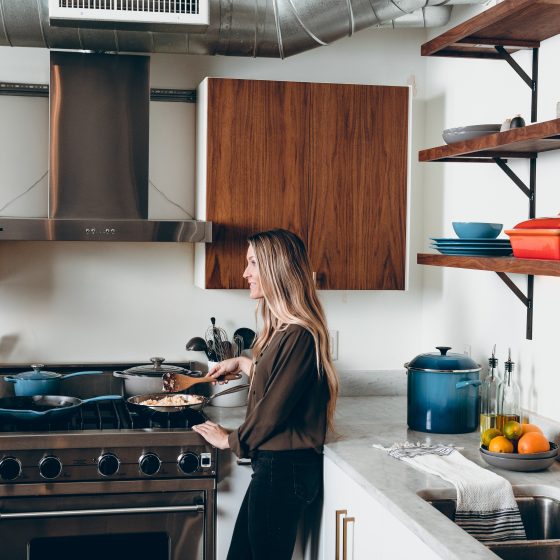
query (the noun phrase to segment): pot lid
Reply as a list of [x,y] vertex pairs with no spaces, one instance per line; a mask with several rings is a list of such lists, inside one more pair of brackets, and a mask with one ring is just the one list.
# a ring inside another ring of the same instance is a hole
[[408,369],[446,373],[463,373],[480,371],[481,366],[469,357],[463,354],[451,353],[447,353],[452,347],[436,347],[440,352],[420,354],[404,366]]
[[134,375],[157,376],[161,376],[165,373],[188,373],[188,370],[179,366],[164,364],[165,358],[159,357],[150,357],[151,364],[140,365],[124,370],[124,373]]
[[62,377],[62,375],[58,373],[42,370],[46,366],[43,364],[31,364],[32,371],[23,372],[12,376],[17,379],[40,380],[56,379]]

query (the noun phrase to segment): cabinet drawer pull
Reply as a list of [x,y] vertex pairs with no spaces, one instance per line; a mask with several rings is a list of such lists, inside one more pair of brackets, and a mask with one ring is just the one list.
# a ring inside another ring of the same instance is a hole
[[340,560],[340,522],[341,516],[345,516],[347,514],[347,510],[336,510],[336,526],[335,539],[336,547],[335,560]]
[[347,550],[348,545],[347,532],[347,527],[349,523],[354,523],[356,518],[352,517],[345,517],[343,520],[343,560],[347,560],[348,548]]

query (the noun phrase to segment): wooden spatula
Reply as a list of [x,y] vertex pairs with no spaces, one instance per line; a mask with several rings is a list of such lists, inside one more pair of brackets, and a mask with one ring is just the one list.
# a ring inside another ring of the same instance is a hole
[[184,374],[171,372],[167,372],[162,375],[163,387],[163,392],[178,392],[186,390],[192,386],[199,383],[206,383],[218,381],[229,381],[241,379],[241,374],[237,373],[229,373],[224,375],[217,379],[205,376],[201,377],[193,377]]

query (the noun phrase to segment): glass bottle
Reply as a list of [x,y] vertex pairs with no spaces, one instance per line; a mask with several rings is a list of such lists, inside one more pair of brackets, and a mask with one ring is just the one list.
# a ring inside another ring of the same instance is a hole
[[496,347],[494,346],[491,356],[488,361],[489,365],[489,371],[481,386],[481,401],[480,424],[480,430],[481,436],[487,429],[497,427],[498,415],[498,403],[499,389],[501,384],[497,374],[498,359],[494,356]]
[[521,394],[519,385],[515,381],[513,373],[514,364],[511,360],[511,348],[508,354],[508,359],[504,364],[504,379],[500,387],[498,402],[498,417],[497,428],[502,431],[505,424],[510,420],[521,421]]

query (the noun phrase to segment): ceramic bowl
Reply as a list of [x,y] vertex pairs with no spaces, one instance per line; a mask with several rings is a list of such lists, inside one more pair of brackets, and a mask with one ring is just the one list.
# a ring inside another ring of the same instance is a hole
[[452,222],[453,229],[459,238],[467,238],[494,239],[499,235],[503,227],[503,224],[496,223],[474,222]]
[[486,447],[480,446],[480,452],[481,456],[489,465],[507,470],[526,472],[540,471],[549,468],[556,460],[558,453],[558,446],[552,442],[549,442],[551,449],[546,452],[522,455],[513,453],[496,453],[488,451]]

